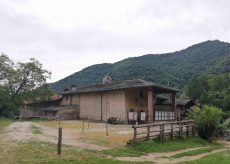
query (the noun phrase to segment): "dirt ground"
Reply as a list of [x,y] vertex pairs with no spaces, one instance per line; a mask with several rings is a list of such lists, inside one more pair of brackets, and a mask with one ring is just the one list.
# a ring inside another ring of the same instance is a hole
[[[128,140],[132,138],[133,132],[131,126],[125,125],[108,125],[108,131],[109,137],[106,136],[106,128],[105,124],[101,123],[87,122],[84,123],[84,130],[82,130],[83,121],[63,121],[59,124],[63,129],[62,139],[62,143],[66,145],[76,146],[76,147],[84,149],[101,150],[105,150],[113,148],[119,146],[124,146]],[[4,136],[2,136],[5,140],[9,140],[15,142],[20,142],[32,140],[33,141],[43,141],[48,142],[57,143],[58,139],[58,132],[59,122],[55,121],[45,121],[41,122],[15,122],[9,126],[9,128],[5,130]],[[35,127],[39,132],[33,135],[33,127]]]
[[[83,121],[64,121],[60,123],[60,125],[63,129],[63,144],[71,145],[83,148],[98,150],[104,150],[112,148],[119,146],[124,146],[128,140],[132,138],[133,132],[131,126],[125,125],[108,125],[108,134],[109,136],[107,138],[106,131],[106,125],[102,123],[86,122],[84,122],[84,129],[82,130],[83,125]],[[33,123],[37,126],[42,130],[43,134],[38,136],[38,140],[39,139],[43,141],[57,142],[57,129],[59,125],[57,121],[52,121],[48,122],[43,122]]]
[[[74,146],[78,148],[84,149],[101,150],[105,150],[126,145],[126,142],[133,137],[133,130],[130,125],[109,125],[109,137],[106,136],[106,125],[102,123],[84,122],[84,130],[82,130],[83,121],[63,121],[59,124],[63,129],[63,144],[68,145]],[[41,122],[16,122],[12,123],[9,127],[5,129],[4,133],[0,133],[0,147],[4,142],[4,146],[9,143],[9,147],[19,142],[38,141],[42,141],[46,142],[57,143],[58,138],[58,132],[59,122],[55,121],[43,121]],[[116,160],[136,162],[140,161],[145,161],[157,163],[175,163],[187,161],[196,160],[208,155],[219,152],[223,152],[226,151],[226,148],[230,148],[230,143],[226,141],[225,145],[228,145],[224,148],[213,150],[214,151],[192,156],[187,156],[179,158],[166,158],[168,157],[188,151],[199,149],[199,148],[186,149],[177,151],[158,153],[151,153],[138,157],[114,157],[108,156],[105,158],[111,158]]]

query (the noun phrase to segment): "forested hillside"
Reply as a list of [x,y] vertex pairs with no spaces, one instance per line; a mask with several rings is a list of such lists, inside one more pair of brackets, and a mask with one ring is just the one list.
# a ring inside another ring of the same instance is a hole
[[225,110],[226,111],[230,111],[230,73],[226,73],[217,75],[210,74],[199,76],[193,76],[192,80],[188,83],[188,85],[185,90],[187,96],[193,99],[198,100],[203,104],[207,104],[212,105]]
[[183,50],[171,53],[161,54],[149,54],[138,57],[128,58],[113,64],[101,64],[93,65],[71,75],[61,80],[51,84],[52,88],[56,91],[61,91],[65,88],[73,84],[80,85],[85,84],[102,83],[102,78],[105,74],[109,74],[113,77],[113,81],[117,81],[131,79],[137,79],[139,78],[152,81],[157,83],[179,88],[182,89],[186,85],[193,75],[199,75],[209,73],[213,73],[217,74],[221,73],[230,72],[230,44],[225,42],[216,40],[212,41],[208,41],[197,44],[189,47]]

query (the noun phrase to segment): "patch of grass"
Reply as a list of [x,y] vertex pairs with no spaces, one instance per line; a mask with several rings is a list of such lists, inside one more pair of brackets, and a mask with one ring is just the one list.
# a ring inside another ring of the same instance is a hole
[[12,119],[4,118],[5,117],[0,117],[0,131],[4,129],[6,127],[10,125],[13,121]]
[[36,134],[34,135],[38,134],[42,134],[41,128],[38,127],[34,125],[31,125],[31,128],[32,134]]
[[[74,163],[87,164],[102,164],[100,163],[107,164],[130,164],[134,162],[130,162],[118,161],[111,159],[105,158],[104,156],[100,155],[100,156],[91,152],[85,151],[80,151],[75,148],[68,146],[62,146],[62,154],[59,158],[57,155],[56,145],[55,144],[39,142],[30,142],[26,143],[21,143],[16,146],[13,146],[11,149],[7,148],[7,150],[0,154],[0,161],[4,161],[6,163],[34,163],[32,164],[41,163],[55,163],[62,164],[71,163],[76,164]],[[138,162],[135,164],[139,164],[142,162]]]
[[212,147],[207,147],[198,149],[185,152],[174,155],[169,157],[170,158],[179,158],[187,156],[192,156],[201,154],[210,152],[214,150],[222,148],[221,146],[214,146]]
[[216,163],[221,164],[229,164],[230,162],[230,150],[226,150],[228,151],[213,154],[206,156],[198,160],[191,161],[185,162],[180,163],[182,164],[218,164]]
[[100,146],[110,146],[110,145],[109,141],[105,140],[98,140],[94,142],[93,143]]
[[88,133],[87,129],[84,133],[81,133],[81,136],[86,139],[95,144],[101,146],[109,146],[116,147],[125,146],[127,142],[132,136],[134,134],[118,134],[115,132],[111,132],[110,130],[109,137],[106,137],[106,133],[105,132],[97,131],[89,131]]
[[177,139],[170,141],[166,141],[150,140],[136,143],[128,147],[118,148],[110,150],[104,150],[99,153],[115,156],[138,156],[143,155],[147,153],[158,152],[163,152],[174,151],[188,148],[192,148],[206,146],[208,146],[212,143],[209,143],[206,141],[200,138],[196,137],[190,137],[192,138],[188,138],[181,140]]

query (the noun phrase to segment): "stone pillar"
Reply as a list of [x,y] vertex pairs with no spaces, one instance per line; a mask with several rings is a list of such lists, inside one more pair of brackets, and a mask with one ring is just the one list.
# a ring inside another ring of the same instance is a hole
[[174,92],[173,91],[171,99],[172,101],[171,111],[175,113],[175,120],[179,119],[178,118],[176,108],[176,93]]
[[148,91],[148,123],[153,123],[154,112],[153,109],[153,91],[154,90],[150,89]]

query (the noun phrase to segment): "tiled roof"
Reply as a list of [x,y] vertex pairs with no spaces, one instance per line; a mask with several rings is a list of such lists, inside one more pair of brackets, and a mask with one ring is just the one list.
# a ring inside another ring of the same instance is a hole
[[115,90],[119,90],[131,88],[151,87],[155,90],[157,91],[166,92],[179,92],[180,90],[173,88],[161,85],[156,84],[150,81],[148,81],[140,79],[135,79],[137,80],[129,80],[117,82],[108,83],[104,84],[96,84],[92,85],[78,86],[76,90],[72,91],[67,91],[60,93],[61,95],[79,93],[95,92],[110,91]]

